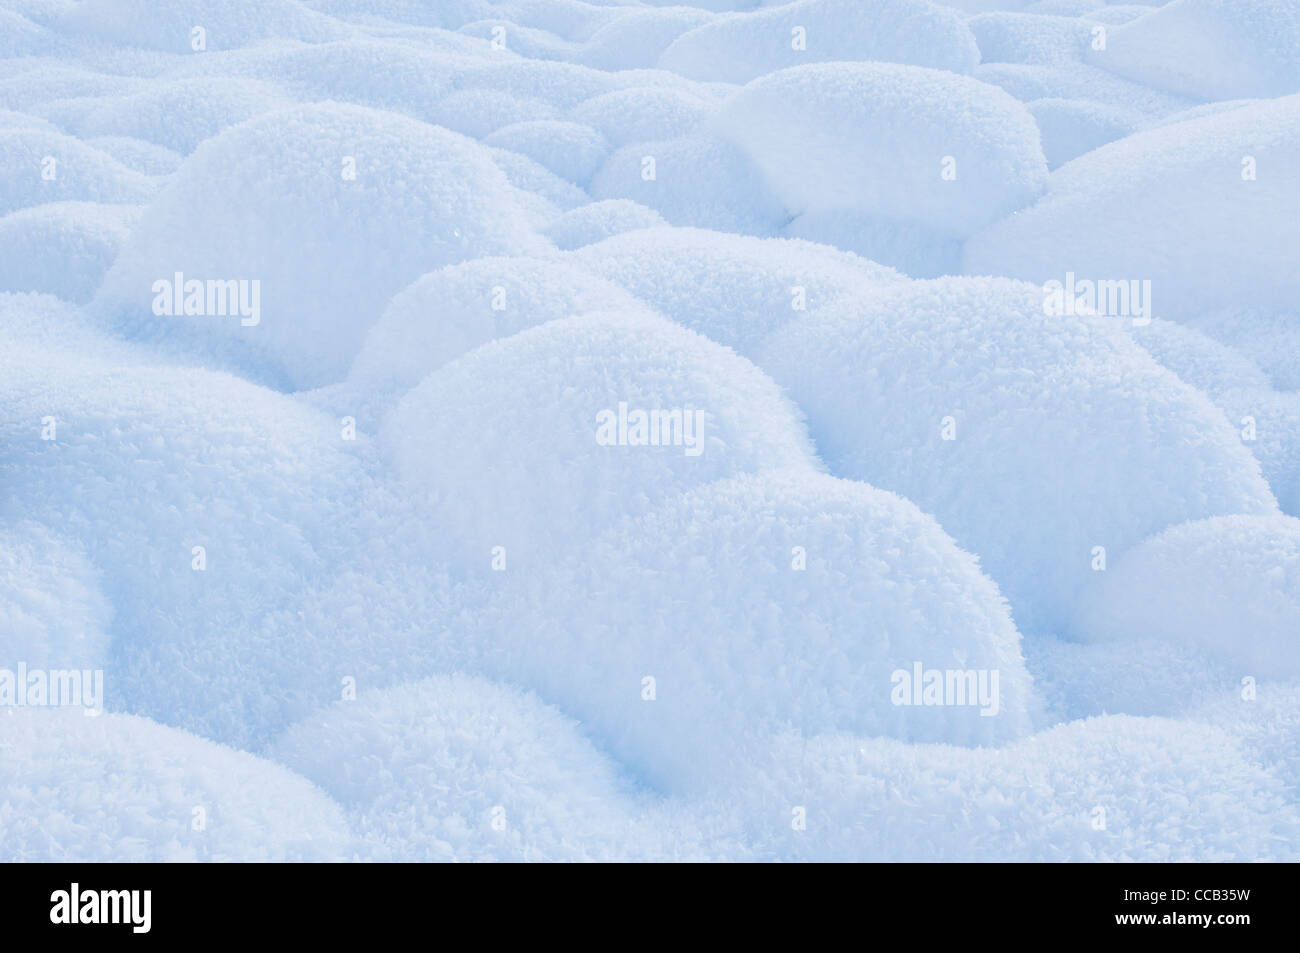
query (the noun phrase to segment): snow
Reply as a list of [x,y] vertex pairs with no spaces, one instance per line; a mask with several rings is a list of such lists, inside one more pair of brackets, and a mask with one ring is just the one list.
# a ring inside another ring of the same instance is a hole
[[[642,511],[673,494],[727,475],[810,464],[810,449],[797,411],[767,376],[745,360],[704,337],[652,315],[618,312],[589,314],[550,322],[484,345],[432,374],[406,395],[385,421],[380,440],[398,476],[412,492],[426,494],[430,520],[448,537],[442,543],[464,565],[488,567],[494,548],[503,547],[507,566],[537,568],[617,518]],[[637,444],[630,424],[617,426],[602,443],[602,414],[622,418],[626,414],[681,411],[679,424],[667,424],[663,442]],[[482,420],[495,421],[489,432],[479,427]]]
[[[1072,607],[1099,574],[1090,568],[1100,545],[1110,559],[1170,524],[1204,516],[1272,512],[1276,504],[1249,452],[1220,412],[1201,394],[1161,368],[1111,319],[1045,315],[1042,288],[1001,279],[951,278],[887,288],[865,300],[847,300],[774,333],[755,356],[808,415],[810,431],[831,472],[903,494],[936,517],[960,545],[980,555],[984,567],[1007,595],[1021,630],[1060,634],[1068,625]],[[1028,482],[1013,474],[1038,474]]]
[[1295,643],[1300,634],[1300,519],[1275,514],[1271,516],[1228,516],[1182,523],[1140,544],[1115,563],[1081,606],[1077,630],[1083,639],[1137,641],[1147,638],[1190,644],[1237,667],[1240,674],[1266,678],[1295,678],[1300,671]]
[[[779,731],[789,725],[807,734],[838,730],[924,741],[941,739],[963,745],[1002,743],[1026,733],[1034,700],[1013,624],[997,589],[931,518],[894,494],[805,471],[768,471],[701,487],[610,530],[547,574],[521,574],[481,625],[496,634],[485,664],[511,678],[528,681],[600,731],[600,740],[661,791],[703,791],[713,779],[735,773]],[[916,667],[998,673],[996,694],[945,708],[897,703],[895,673]],[[740,696],[750,700],[742,711],[733,702]],[[709,638],[725,625],[727,639]]]
[[[135,336],[166,342],[182,356],[240,370],[286,389],[303,389],[341,380],[384,302],[413,279],[437,266],[487,254],[520,254],[543,247],[507,190],[504,178],[481,146],[446,130],[369,109],[329,104],[301,107],[245,123],[211,139],[191,156],[147,210],[101,287],[94,306],[105,321]],[[250,316],[155,314],[156,283],[177,273],[187,281],[260,281],[260,312],[254,325]],[[419,240],[394,242],[393,235],[419,233]]]
[[[0,860],[397,861],[1247,861],[1300,859],[1300,278],[1300,8],[1289,0],[269,0],[0,0]],[[9,691],[32,668],[103,687],[80,701]]]
[[439,676],[337,703],[293,726],[273,747],[278,759],[325,790],[349,811],[370,859],[412,861],[627,860],[629,842],[637,859],[664,859],[671,856],[669,842],[643,819],[654,807],[635,794],[612,762],[579,733],[577,724],[533,695],[469,676]]
[[5,792],[6,811],[0,815],[0,858],[7,862],[39,860],[65,862],[294,862],[350,859],[352,835],[340,808],[312,784],[283,767],[136,716],[112,714],[88,717],[79,712],[29,709],[7,719],[0,737],[0,789]]
[[588,203],[568,211],[551,222],[544,230],[548,238],[561,250],[574,250],[629,231],[652,228],[666,224],[661,216],[653,210],[627,199],[608,199]]
[[[1047,188],[1047,169],[1032,116],[1008,95],[971,78],[935,70],[879,63],[835,63],[791,68],[755,80],[723,106],[716,127],[749,154],[792,215],[831,208],[860,210],[959,237],[1032,202]],[[944,177],[945,165],[955,170],[955,177]]]
[[658,228],[624,234],[585,248],[569,257],[577,266],[617,284],[663,316],[749,357],[768,335],[807,312],[815,313],[840,298],[871,294],[877,284],[898,282],[902,278],[893,270],[828,247],[797,240],[762,239],[687,228]]
[[970,239],[965,249],[965,271],[977,274],[1000,274],[1040,282],[1064,279],[1067,271],[1094,279],[1151,280],[1156,317],[1179,320],[1230,306],[1290,311],[1300,290],[1291,250],[1300,244],[1300,98],[1299,94],[1140,132],[1097,149],[1054,171],[1047,194],[1032,207],[995,224]]
[[777,70],[812,63],[835,61],[876,61],[909,64],[968,74],[979,60],[979,50],[961,15],[923,0],[878,0],[870,5],[853,0],[801,0],[771,9],[739,13],[717,18],[678,37],[659,58],[658,66],[693,79],[743,84]]
[[1281,96],[1300,91],[1300,9],[1290,0],[1176,0],[1109,32],[1104,50],[1091,52],[1090,61],[1128,79],[1183,95],[1208,100]]
[[0,218],[0,291],[41,292],[64,295],[67,299],[80,303],[90,299],[140,217],[141,207],[132,205],[108,205],[90,202],[56,202],[23,209]]

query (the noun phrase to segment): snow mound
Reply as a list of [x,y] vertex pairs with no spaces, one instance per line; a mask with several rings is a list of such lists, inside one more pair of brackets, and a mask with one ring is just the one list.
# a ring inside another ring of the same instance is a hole
[[741,148],[723,139],[706,135],[653,142],[643,142],[617,150],[593,177],[589,190],[595,199],[630,199],[655,210],[672,224],[751,234],[772,235],[787,216],[784,208],[767,187],[757,166]]
[[26,708],[0,723],[0,798],[7,807],[0,815],[0,861],[111,862],[115,863],[221,861],[248,862],[340,861],[351,857],[351,837],[342,811],[310,783],[276,764],[134,716],[107,714],[92,718],[75,711]]
[[708,99],[689,91],[667,87],[629,87],[593,97],[574,107],[568,116],[571,120],[593,127],[615,148],[646,141],[669,140],[691,135],[718,111],[716,105]]
[[853,209],[961,237],[1033,201],[1047,186],[1047,170],[1033,117],[1009,95],[968,77],[915,67],[875,63],[830,63],[784,70],[749,84],[724,106],[716,121],[717,128],[744,149],[763,172],[777,197],[794,216],[811,211]]
[[0,648],[0,667],[15,672],[19,663],[26,663],[27,669],[58,668],[91,670],[103,668],[108,646],[107,628],[112,610],[100,590],[97,575],[75,543],[61,537],[42,524],[26,520],[13,527],[0,529],[0,631],[5,632],[5,642]]
[[911,277],[926,278],[960,273],[963,243],[961,239],[911,221],[901,221],[853,209],[821,209],[803,213],[788,223],[781,232],[786,237],[816,242],[854,253],[868,259],[890,266]]
[[967,22],[978,43],[980,58],[983,63],[1003,62],[1033,64],[1051,64],[1081,61],[1094,36],[1097,26],[1075,18],[1028,13],[1001,12],[976,15]]
[[277,759],[317,783],[353,814],[355,828],[376,859],[404,861],[604,861],[654,858],[653,835],[637,821],[637,801],[610,761],[581,736],[574,722],[533,695],[479,679],[459,675],[429,678],[336,704],[292,727],[273,748]]
[[316,43],[348,36],[351,31],[346,27],[294,0],[262,0],[255,6],[243,6],[220,0],[186,0],[161,7],[147,0],[83,0],[60,18],[60,27],[69,32],[83,33],[123,46],[197,55],[206,50],[229,50],[271,39]]
[[[1248,760],[1232,736],[1208,726],[1190,733],[1186,721],[1111,715],[1063,725],[994,752],[918,746],[839,735],[808,743],[792,738],[774,756],[772,766],[735,794],[751,821],[748,831],[758,857],[813,860],[1123,862],[1295,860],[1300,822],[1281,782]],[[790,830],[793,807],[803,806],[806,829]]]
[[1222,696],[1196,713],[1197,718],[1233,735],[1254,763],[1262,765],[1285,784],[1289,802],[1294,805],[1300,800],[1300,684],[1274,682],[1262,685],[1242,679],[1236,691]]
[[1300,292],[1300,280],[1290,250],[1300,246],[1300,95],[1296,95],[1137,133],[1074,160],[1053,173],[1049,192],[1038,203],[972,237],[966,246],[965,269],[968,273],[999,274],[1036,281],[1065,280],[1068,271],[1090,280],[1150,280],[1156,316],[1176,320],[1226,306],[1291,311]]
[[[336,695],[340,673],[321,663],[323,647],[293,611],[299,593],[342,558],[361,478],[338,422],[265,390],[223,374],[193,369],[144,367],[101,363],[28,345],[18,348],[2,375],[0,441],[6,494],[0,512],[6,519],[33,519],[58,528],[82,543],[113,609],[109,704],[243,747],[264,739]],[[42,418],[55,418],[56,440],[42,440]]]
[[560,250],[571,250],[593,244],[609,237],[631,231],[658,227],[666,224],[661,216],[653,210],[627,199],[610,199],[585,204],[566,212],[551,223],[545,230],[546,235]]
[[201,142],[231,126],[266,113],[291,107],[295,102],[270,83],[227,77],[203,77],[155,84],[147,90],[127,96],[93,97],[56,101],[43,107],[42,113],[79,138],[112,135],[134,137],[188,156]]
[[603,137],[591,127],[576,123],[551,120],[534,120],[514,124],[498,129],[483,140],[486,145],[508,149],[528,156],[563,179],[578,185],[585,184],[604,160],[610,148]]
[[[971,745],[1004,742],[1029,730],[1032,689],[1020,655],[1019,638],[997,589],[933,521],[904,499],[868,486],[801,471],[741,476],[692,491],[614,528],[550,573],[523,575],[482,623],[493,631],[487,664],[530,684],[580,718],[613,752],[663,791],[701,790],[718,777],[733,773],[774,734],[790,726],[807,734],[835,730]],[[969,671],[979,680],[927,707],[919,704],[921,684],[911,687],[917,665],[926,672]]]
[[1215,399],[1225,391],[1240,388],[1269,388],[1269,381],[1261,369],[1246,356],[1191,327],[1156,318],[1149,325],[1133,328],[1134,337],[1158,362],[1188,383]]
[[976,554],[1010,600],[1020,629],[1028,633],[1064,629],[1079,593],[1103,573],[1091,570],[1100,545],[1109,559],[1171,524],[1213,515],[1273,512],[1276,504],[1253,459],[1222,415],[1205,397],[1159,367],[1113,319],[1045,315],[1043,289],[1003,279],[951,278],[884,288],[866,300],[839,302],[772,335],[754,360],[778,380],[808,416],[810,431],[831,472],[900,493],[934,515],[960,545]]
[[[237,370],[266,382],[294,390],[341,380],[384,302],[420,275],[440,265],[488,254],[522,254],[545,246],[527,224],[504,179],[482,147],[455,134],[389,113],[328,103],[300,108],[244,123],[201,145],[151,205],[111,270],[94,305],[97,314],[129,337],[159,341],[185,355]],[[239,281],[240,307],[213,295],[213,287]]]
[[695,80],[744,84],[763,75],[786,68],[827,61],[878,61],[908,64],[959,73],[969,73],[979,61],[980,49],[961,15],[923,0],[880,0],[868,5],[855,0],[802,0],[772,9],[719,17],[680,36],[662,53],[658,66]]
[[597,30],[577,54],[577,61],[597,69],[613,71],[654,67],[667,48],[682,34],[713,19],[707,12],[683,5],[659,9],[628,9]]
[[63,201],[82,201],[131,204],[147,202],[157,190],[155,181],[128,168],[106,154],[71,137],[39,129],[25,128],[0,129],[0,215],[28,207]]
[[406,486],[427,492],[434,524],[449,531],[448,548],[463,565],[487,568],[495,547],[504,547],[508,567],[545,565],[559,549],[575,546],[622,515],[639,513],[670,495],[726,475],[809,463],[810,451],[797,411],[760,370],[719,345],[657,317],[625,313],[588,315],[552,322],[482,346],[429,376],[391,412],[380,438]]
[[1241,676],[1296,678],[1300,669],[1300,520],[1285,515],[1233,516],[1188,522],[1171,528],[1134,548],[1112,566],[1081,608],[1077,632],[1088,641],[1134,641],[1150,638],[1188,644],[1239,666]]
[[1205,313],[1191,319],[1188,323],[1218,341],[1239,351],[1253,360],[1265,373],[1274,387],[1281,391],[1300,391],[1300,311],[1292,306],[1278,310],[1238,307],[1231,307]]
[[634,313],[648,310],[616,285],[554,259],[487,257],[452,266],[424,276],[396,296],[369,333],[348,377],[399,394],[414,387],[431,372],[488,342],[552,320],[599,311]]
[[1091,61],[1117,74],[1147,85],[1204,100],[1276,97],[1300,91],[1300,8],[1291,0],[1176,0],[1149,14],[1110,30],[1104,50],[1090,52]]
[[18,210],[0,218],[0,291],[37,292],[53,294],[72,302],[83,303],[91,298],[141,215],[140,207],[130,205],[106,205],[84,202],[60,202]]
[[1055,64],[988,63],[975,68],[974,77],[980,81],[1000,87],[1023,103],[1045,98],[1093,101],[1138,115],[1150,124],[1196,105],[1196,101],[1157,90],[1123,79],[1100,68],[1082,63],[1064,62]]
[[568,259],[587,271],[612,281],[665,316],[747,356],[771,333],[808,312],[815,313],[840,298],[870,295],[875,285],[901,281],[895,271],[833,248],[796,240],[766,239],[685,228],[657,228],[617,236],[574,252]]

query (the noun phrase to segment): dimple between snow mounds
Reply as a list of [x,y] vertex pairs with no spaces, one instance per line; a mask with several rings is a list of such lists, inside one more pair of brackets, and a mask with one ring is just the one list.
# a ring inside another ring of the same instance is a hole
[[72,302],[81,303],[90,299],[141,215],[141,208],[133,205],[106,205],[84,202],[59,202],[19,210],[0,218],[0,291],[35,292],[52,294]]
[[1104,49],[1090,52],[1091,62],[1140,83],[1205,100],[1279,96],[1300,91],[1300,8],[1291,0],[1175,0],[1160,9],[1109,31]]
[[653,210],[627,199],[610,199],[591,202],[568,211],[554,220],[545,228],[544,233],[560,250],[573,250],[625,232],[662,226],[666,224],[663,218]]
[[1029,732],[1034,702],[1017,632],[997,588],[931,519],[901,497],[860,484],[800,470],[743,475],[690,491],[635,519],[622,522],[548,572],[520,576],[478,623],[491,633],[484,664],[503,676],[523,681],[580,718],[618,756],[664,791],[699,791],[737,772],[775,733],[790,728],[809,734],[836,730],[964,745],[1001,743]]
[[[762,171],[776,196],[792,214],[853,211],[874,218],[915,224],[944,237],[959,238],[1033,201],[1045,190],[1049,176],[1033,116],[1009,94],[971,78],[924,68],[878,63],[829,63],[783,70],[752,82],[724,105],[713,125],[744,149]],[[893,264],[884,253],[877,260]]]
[[100,318],[130,337],[162,340],[186,357],[237,369],[260,380],[295,390],[340,381],[384,302],[418,276],[441,265],[490,254],[522,254],[548,247],[529,227],[505,179],[483,147],[456,134],[396,115],[332,103],[299,108],[242,124],[203,144],[169,180],[112,268],[93,307]]
[[1300,676],[1300,520],[1284,515],[1267,516],[1229,516],[1184,523],[1168,529],[1132,549],[1110,567],[1081,609],[1076,631],[1088,641],[1132,641],[1150,638],[1186,644],[1239,666],[1241,675],[1267,680]]
[[617,775],[613,763],[578,733],[578,725],[533,695],[480,679],[457,675],[408,683],[326,709],[293,726],[273,747],[277,759],[316,782],[352,813],[357,834],[374,859],[408,861],[622,860],[667,858],[661,844],[667,837],[638,821],[639,801]]
[[[734,792],[724,792],[715,803],[749,818],[745,833],[757,858],[875,861],[1249,861],[1298,859],[1300,820],[1282,781],[1261,769],[1232,736],[1210,726],[1171,719],[1106,716],[1061,725],[995,751],[912,745],[841,735],[811,740],[786,738]],[[792,831],[792,804],[804,807],[806,828]]]
[[784,385],[808,417],[811,433],[831,471],[900,493],[934,515],[959,544],[976,554],[1010,600],[1022,632],[1065,630],[1080,592],[1104,574],[1091,568],[1171,524],[1215,515],[1276,512],[1276,504],[1251,455],[1220,411],[1201,394],[1161,367],[1112,319],[1045,315],[1043,289],[1004,279],[951,278],[883,288],[869,300],[836,304],[771,336],[754,360]]
[[[226,375],[200,370],[113,365],[33,347],[17,351],[0,378],[0,476],[6,488],[0,511],[5,519],[36,519],[80,541],[113,609],[105,687],[108,708],[135,712],[243,747],[267,740],[292,720],[337,696],[340,673],[322,661],[327,649],[294,612],[301,591],[333,572],[345,548],[360,484],[359,467],[341,440],[338,424],[279,395]],[[47,417],[58,427],[53,439],[41,439]]]
[[774,9],[733,14],[717,18],[678,37],[659,58],[658,67],[700,81],[717,81],[741,84],[783,68],[828,61],[877,61],[903,63],[968,74],[980,60],[980,51],[961,14],[921,0],[880,0],[868,5],[856,0],[802,0]]
[[651,314],[590,314],[552,322],[485,345],[432,374],[389,413],[380,439],[404,484],[426,494],[430,514],[441,531],[452,531],[447,545],[463,568],[487,570],[494,558],[510,567],[541,567],[624,515],[640,513],[676,492],[725,476],[784,466],[810,466],[813,456],[797,410],[769,378],[747,361],[707,339]]
[[349,374],[349,382],[399,395],[415,386],[431,372],[483,344],[556,319],[592,312],[644,312],[648,309],[616,285],[554,259],[488,257],[453,265],[422,277],[392,299],[380,320],[371,328]]
[[0,215],[32,206],[64,201],[83,201],[130,204],[147,202],[158,189],[156,180],[127,168],[112,157],[71,137],[41,129],[25,128],[0,129]]
[[1292,312],[1300,290],[1292,249],[1300,246],[1300,95],[1245,105],[1232,110],[1140,132],[1081,156],[1052,173],[1049,191],[1037,204],[985,229],[966,243],[964,268],[967,273],[997,274],[1037,281],[1065,281],[1068,272],[1087,280],[1150,280],[1156,316],[1181,321],[1200,313],[1230,307]]
[[617,236],[571,253],[567,260],[616,284],[673,321],[747,356],[770,334],[808,312],[814,313],[840,298],[869,296],[876,285],[898,283],[904,279],[894,270],[831,247],[798,240],[766,239],[688,228],[654,228]]
[[351,29],[329,17],[311,10],[295,0],[263,0],[255,5],[245,6],[221,0],[186,0],[161,6],[146,0],[83,0],[59,17],[59,24],[62,29],[99,37],[118,45],[189,54],[206,50],[229,50],[271,39],[321,42],[351,35]]
[[84,671],[103,668],[108,648],[107,629],[112,610],[100,589],[97,574],[76,544],[53,533],[46,525],[22,520],[12,527],[0,529],[0,631],[5,635],[0,647],[0,668],[14,673],[21,662],[29,669],[63,668]]
[[351,836],[342,810],[307,781],[278,765],[135,716],[109,714],[89,718],[78,710],[24,709],[0,721],[0,785],[0,861],[151,862],[230,861],[337,861],[351,858]]

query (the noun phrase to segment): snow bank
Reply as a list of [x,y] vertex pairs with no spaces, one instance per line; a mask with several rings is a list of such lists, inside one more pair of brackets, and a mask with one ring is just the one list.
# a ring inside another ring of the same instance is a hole
[[1067,271],[1090,280],[1150,280],[1156,316],[1176,320],[1227,306],[1292,311],[1300,286],[1290,249],[1300,246],[1300,98],[1299,94],[1138,133],[1083,156],[1053,172],[1049,192],[1035,205],[977,234],[966,245],[965,268],[968,273],[999,274],[1036,281],[1065,280]]
[[1077,632],[1090,641],[1133,641],[1149,638],[1186,643],[1238,665],[1242,676],[1294,678],[1300,670],[1297,641],[1300,637],[1300,521],[1290,516],[1223,517],[1185,523],[1171,528],[1136,547],[1112,566],[1081,608]]
[[7,808],[0,816],[0,860],[111,863],[220,861],[253,862],[341,861],[352,857],[351,839],[342,810],[308,782],[275,764],[133,716],[109,714],[88,718],[78,711],[23,708],[0,724],[0,796]]
[[1112,319],[1045,315],[1042,289],[1002,279],[955,278],[883,288],[869,299],[839,303],[773,334],[754,359],[787,390],[808,416],[811,433],[832,472],[901,493],[932,514],[963,548],[973,551],[1010,600],[1022,631],[1062,631],[1081,592],[1103,574],[1092,569],[1100,545],[1110,560],[1153,533],[1184,520],[1222,514],[1272,512],[1276,505],[1249,452],[1215,406],[1152,360]]
[[[504,179],[480,146],[455,134],[392,114],[326,103],[273,114],[239,126],[203,144],[170,180],[164,192],[152,203],[106,279],[94,306],[98,314],[128,337],[162,341],[184,356],[236,369],[255,378],[294,390],[340,380],[385,301],[420,275],[440,265],[488,254],[518,254],[544,247],[529,228]],[[240,309],[205,292],[200,314],[175,313],[176,273],[189,295],[191,282],[242,282]],[[259,311],[252,313],[253,281],[258,282]]]
[[775,8],[719,17],[678,37],[661,55],[658,66],[696,80],[742,84],[780,69],[827,61],[878,61],[907,64],[967,74],[979,63],[979,47],[960,14],[921,0],[880,0],[870,5],[854,0],[802,0]]
[[53,294],[78,303],[89,301],[140,217],[141,208],[131,205],[105,205],[87,202],[58,202],[20,210],[0,218],[0,291],[41,292]]
[[[504,547],[508,567],[544,566],[560,548],[572,548],[619,517],[640,512],[675,493],[723,476],[809,462],[809,447],[797,412],[769,379],[748,362],[707,339],[656,317],[624,313],[577,317],[549,323],[485,345],[429,376],[393,410],[382,432],[382,445],[409,489],[428,492],[435,525],[457,537],[454,554],[465,566],[488,568],[495,547]],[[661,420],[651,445],[648,424],[651,411],[680,416]],[[637,430],[634,415],[646,417]]]
[[474,677],[435,677],[359,697],[358,701],[340,702],[292,727],[273,749],[279,760],[317,783],[353,813],[355,827],[376,859],[405,861],[526,861],[666,859],[655,841],[668,839],[649,830],[638,818],[638,802],[611,762],[579,734],[577,724],[533,695]]
[[717,119],[717,128],[743,148],[763,172],[776,195],[794,215],[822,209],[853,209],[904,222],[914,222],[939,232],[960,237],[1033,201],[1047,186],[1047,170],[1033,117],[1009,95],[967,77],[914,67],[875,63],[832,63],[783,70],[753,82],[726,103]]
[[1110,31],[1104,50],[1090,51],[1091,61],[1117,74],[1147,85],[1200,99],[1219,100],[1249,97],[1276,97],[1300,91],[1300,8],[1291,0],[1177,0]]
[[893,270],[828,247],[797,240],[764,239],[686,228],[656,228],[625,234],[585,248],[568,257],[578,266],[619,285],[663,315],[747,356],[771,333],[808,312],[816,313],[840,298],[870,295],[877,284],[901,281]]
[[[808,734],[835,730],[968,745],[1002,743],[1028,731],[1033,699],[1016,632],[997,589],[931,519],[894,494],[804,471],[749,475],[696,489],[628,522],[620,523],[569,561],[546,573],[522,575],[481,624],[492,633],[487,664],[534,686],[583,720],[612,751],[662,790],[695,791],[737,771],[773,734],[790,727]],[[962,670],[982,680],[969,696],[945,695],[939,705],[919,705],[921,684],[911,687],[917,665],[926,673]]]

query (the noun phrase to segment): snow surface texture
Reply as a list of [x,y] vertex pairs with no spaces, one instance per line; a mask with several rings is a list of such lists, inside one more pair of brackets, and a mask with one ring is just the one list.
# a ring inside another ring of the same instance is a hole
[[1299,860],[1300,848],[1300,13],[1292,0],[873,0],[594,2],[583,0],[0,1],[0,860]]

